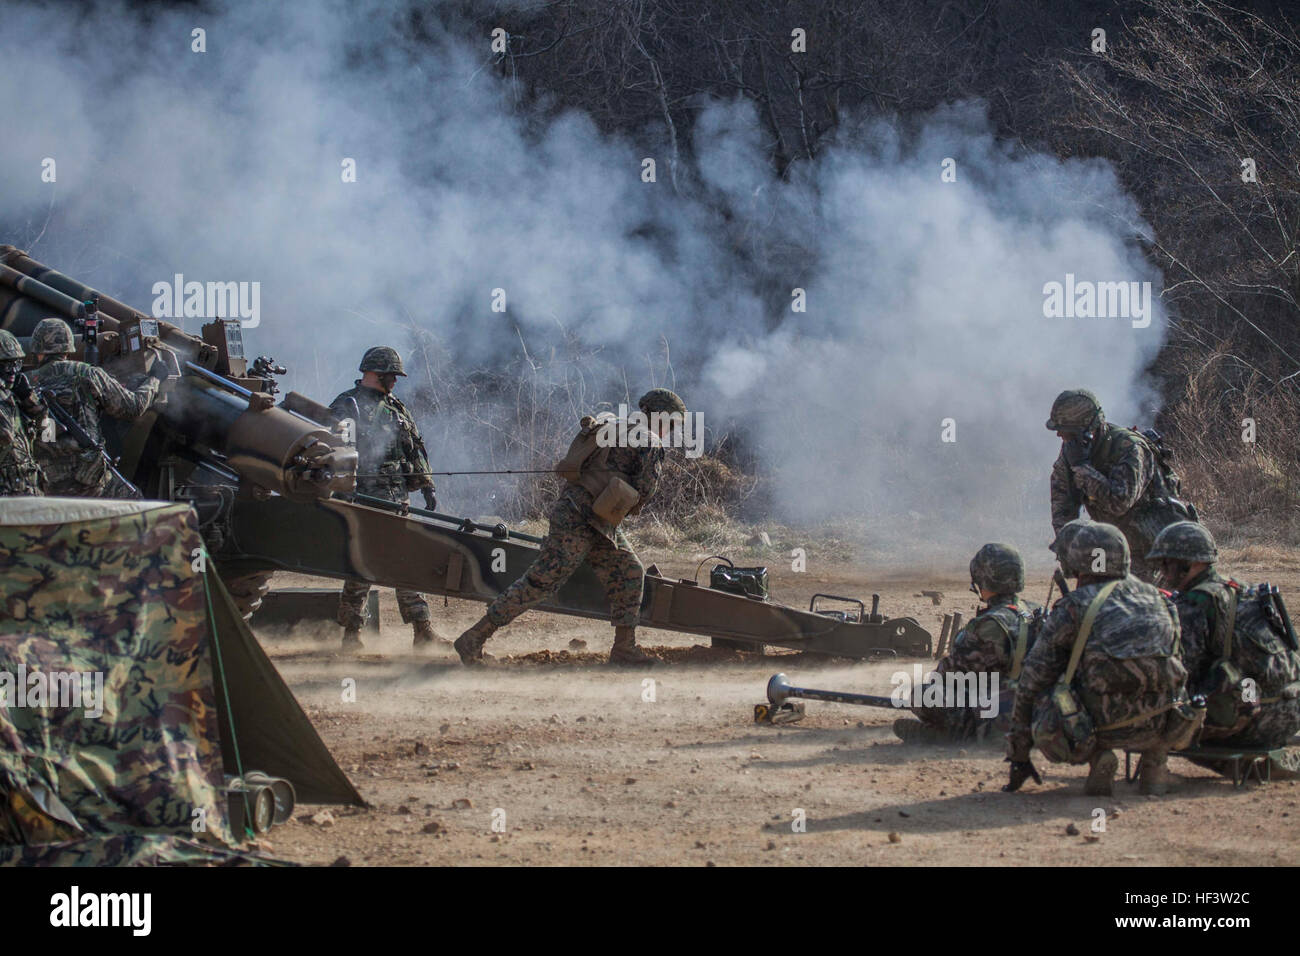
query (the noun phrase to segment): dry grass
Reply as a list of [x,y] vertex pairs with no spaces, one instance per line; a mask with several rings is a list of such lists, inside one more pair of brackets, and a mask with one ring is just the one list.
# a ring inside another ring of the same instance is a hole
[[[1261,373],[1238,364],[1229,345],[1221,342],[1209,355],[1189,355],[1186,360],[1183,396],[1167,407],[1162,421],[1177,452],[1176,467],[1183,480],[1185,493],[1198,507],[1222,544],[1231,548],[1251,542],[1294,543],[1300,539],[1300,488],[1295,469],[1300,457],[1300,392],[1286,384],[1270,388]],[[1254,422],[1254,442],[1246,441],[1246,419]]]

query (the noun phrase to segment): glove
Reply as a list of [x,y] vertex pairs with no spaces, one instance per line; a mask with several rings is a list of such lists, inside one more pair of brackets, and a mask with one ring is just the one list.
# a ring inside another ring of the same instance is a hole
[[1066,464],[1072,468],[1088,463],[1090,455],[1090,446],[1080,438],[1072,438],[1063,442],[1062,453]]
[[161,383],[169,378],[169,370],[164,360],[160,357],[156,357],[148,371],[148,375],[155,380]]
[[432,511],[436,511],[437,502],[433,487],[426,486],[420,489],[425,501],[427,510]]
[[1008,757],[1005,761],[1011,764],[1008,783],[1002,788],[1003,792],[1015,792],[1020,788],[1027,778],[1032,777],[1037,785],[1042,785],[1042,779],[1039,773],[1029,760],[1017,761]]
[[11,390],[14,397],[21,403],[25,404],[32,395],[32,389],[29,381],[24,373],[20,372],[16,377],[13,386]]

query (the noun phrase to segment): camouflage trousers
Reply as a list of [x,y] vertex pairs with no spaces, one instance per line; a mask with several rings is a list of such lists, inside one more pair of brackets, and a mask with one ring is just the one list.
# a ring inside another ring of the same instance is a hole
[[[338,623],[345,628],[360,630],[368,619],[365,604],[371,588],[369,582],[353,580],[347,580],[341,590],[337,618]],[[413,623],[431,620],[427,602],[419,592],[403,589],[395,589],[396,596],[403,623]]]
[[635,626],[638,622],[644,582],[644,569],[622,532],[616,530],[612,541],[589,524],[568,499],[562,496],[550,513],[550,528],[542,543],[540,552],[526,572],[489,605],[486,617],[497,626],[503,626],[534,605],[552,596],[577,569],[585,559],[605,587],[611,606],[612,623],[616,626]]
[[933,707],[915,706],[910,708],[911,712],[927,726],[938,732],[945,733],[952,741],[991,740],[1001,741],[1010,728],[1010,718],[1014,702],[1015,684],[1002,679],[999,683],[998,713],[992,717],[984,717],[978,707]]

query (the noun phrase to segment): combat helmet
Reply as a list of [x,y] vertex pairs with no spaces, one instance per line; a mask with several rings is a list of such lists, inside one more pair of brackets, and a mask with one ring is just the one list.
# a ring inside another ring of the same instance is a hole
[[1112,524],[1093,522],[1079,528],[1070,540],[1067,551],[1068,572],[1074,575],[1086,574],[1102,578],[1121,578],[1128,575],[1131,562],[1129,545],[1123,533]]
[[395,374],[401,376],[406,376],[401,357],[395,349],[389,347],[377,346],[369,349],[364,353],[359,366],[359,372],[373,371],[382,374]]
[[642,412],[647,414],[660,413],[669,413],[686,414],[686,406],[680,397],[674,392],[665,388],[653,388],[643,395],[638,401],[638,405]]
[[1053,431],[1074,431],[1085,432],[1093,429],[1099,420],[1103,420],[1103,413],[1099,400],[1092,392],[1084,389],[1072,389],[1061,392],[1053,403],[1046,425],[1047,429]]
[[1064,571],[1073,574],[1068,562],[1068,551],[1070,543],[1081,528],[1095,523],[1092,519],[1081,517],[1067,522],[1058,532],[1053,541],[1049,544],[1049,548],[1056,556]]
[[44,318],[35,326],[31,338],[32,353],[50,355],[73,353],[75,349],[73,333],[69,325],[59,317]]
[[11,389],[21,371],[24,353],[20,343],[15,336],[5,330],[0,330],[0,387]]
[[1191,521],[1179,521],[1167,526],[1158,533],[1146,560],[1168,559],[1190,563],[1200,563],[1215,564],[1218,559],[1217,546],[1209,530],[1201,524]]
[[1015,594],[1024,589],[1024,575],[1023,562],[1016,548],[1010,545],[998,543],[989,543],[982,546],[970,562],[970,574],[973,584],[997,594]]
[[0,330],[0,362],[15,360],[21,360],[25,354],[18,339],[7,330]]

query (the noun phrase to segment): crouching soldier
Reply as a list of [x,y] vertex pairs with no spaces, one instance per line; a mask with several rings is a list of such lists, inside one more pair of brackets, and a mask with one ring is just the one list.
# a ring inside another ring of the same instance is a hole
[[[1300,729],[1300,655],[1288,643],[1292,635],[1271,596],[1244,586],[1222,576],[1217,569],[1218,548],[1209,530],[1195,522],[1178,522],[1161,530],[1147,558],[1159,564],[1163,584],[1175,591],[1173,599],[1180,617],[1184,663],[1188,672],[1189,693],[1206,697],[1209,706],[1199,742],[1211,745],[1256,750],[1281,750]],[[1289,748],[1281,759],[1273,759],[1270,773],[1278,777],[1294,777],[1300,769],[1300,748]],[[1226,774],[1232,773],[1226,761],[1194,757],[1194,762]]]
[[1012,764],[1006,791],[1016,791],[1028,776],[1042,782],[1029,757],[1034,745],[1052,762],[1090,763],[1086,792],[1090,795],[1111,795],[1118,761],[1112,747],[1142,751],[1140,789],[1143,794],[1164,793],[1167,787],[1167,751],[1186,746],[1205,714],[1186,705],[1186,673],[1180,657],[1178,617],[1172,605],[1158,589],[1129,575],[1130,555],[1124,535],[1115,526],[1095,522],[1078,528],[1065,551],[1064,570],[1078,579],[1078,587],[1055,605],[1024,664],[1012,711],[1007,760]]
[[683,401],[669,389],[655,388],[638,400],[641,412],[650,417],[651,429],[627,429],[628,441],[612,445],[604,441],[580,461],[570,461],[584,441],[595,443],[600,420],[584,420],[583,430],[559,468],[569,481],[550,512],[548,532],[541,545],[540,552],[526,572],[490,604],[485,615],[455,641],[455,648],[465,665],[481,664],[483,643],[497,630],[529,608],[551,597],[586,559],[607,590],[615,634],[609,660],[610,664],[647,665],[654,661],[636,646],[635,635],[643,592],[644,569],[618,525],[624,515],[637,513],[654,493],[665,452],[662,443],[673,423],[687,413]]
[[941,682],[947,673],[985,675],[997,700],[996,714],[992,715],[974,699],[960,707],[947,700],[942,707],[913,707],[913,712],[920,720],[905,718],[894,721],[894,733],[907,743],[936,743],[986,738],[991,730],[1006,733],[1016,681],[1027,653],[1035,637],[1042,608],[1018,597],[1024,586],[1023,563],[1017,549],[1005,544],[992,543],[984,545],[970,562],[971,588],[985,604],[954,639],[952,651],[938,663],[935,672]]

